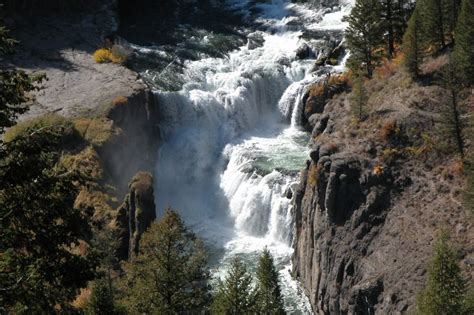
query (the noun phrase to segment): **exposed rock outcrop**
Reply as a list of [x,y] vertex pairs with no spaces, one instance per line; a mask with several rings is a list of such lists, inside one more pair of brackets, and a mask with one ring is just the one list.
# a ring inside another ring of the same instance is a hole
[[327,115],[321,117],[322,114],[327,103],[333,96],[342,92],[348,89],[348,83],[347,78],[342,75],[336,75],[329,75],[324,79],[311,86],[306,92],[302,101],[304,106],[302,114],[302,124],[306,130],[310,131],[314,129],[318,123],[320,124],[312,135],[317,137],[316,131],[320,129],[325,129],[327,122]]
[[[435,87],[421,87],[413,83],[403,89],[393,88],[406,80],[401,73],[371,81],[368,90],[372,94],[368,105],[373,113],[363,122],[356,122],[351,116],[350,95],[344,93],[335,97],[317,110],[310,119],[314,129],[310,159],[302,173],[299,187],[295,193],[295,233],[293,271],[304,287],[316,314],[402,314],[413,311],[416,293],[424,285],[427,264],[432,254],[432,247],[438,230],[443,227],[450,230],[455,243],[462,248],[462,265],[466,265],[474,255],[474,230],[461,203],[462,178],[450,171],[457,158],[452,153],[440,153],[430,144],[437,136],[435,132],[437,102],[443,102],[443,91]],[[466,268],[466,275],[472,277],[472,272]]]
[[147,88],[144,82],[138,78],[137,74],[121,65],[110,63],[96,63],[91,56],[93,52],[104,45],[104,40],[117,31],[119,23],[115,0],[103,0],[89,7],[85,5],[82,10],[59,14],[50,13],[30,15],[26,13],[16,15],[6,18],[7,27],[11,29],[13,35],[20,43],[15,54],[2,61],[7,66],[17,67],[29,71],[37,71],[47,74],[48,81],[44,82],[44,88],[36,94],[36,101],[22,119],[52,112],[58,113],[64,116],[82,116],[95,113],[109,104],[117,96],[133,97],[139,94]]
[[120,238],[120,246],[118,252],[119,259],[127,259],[138,253],[139,247],[139,242],[142,235],[156,218],[156,212],[154,200],[153,182],[153,178],[151,174],[147,172],[139,172],[134,176],[129,185],[129,192],[125,198],[124,203],[117,210],[117,215],[115,224],[118,229]]
[[156,163],[157,153],[156,151],[160,140],[159,119],[154,98],[152,92],[146,89],[139,91],[127,98],[124,97],[120,98],[120,102],[115,102],[105,115],[109,119],[113,121],[115,127],[120,130],[117,136],[111,139],[101,148],[99,149],[99,153],[105,162],[104,166],[115,185],[118,189],[119,194],[125,194],[125,188],[128,182],[136,172],[141,170],[152,171]]

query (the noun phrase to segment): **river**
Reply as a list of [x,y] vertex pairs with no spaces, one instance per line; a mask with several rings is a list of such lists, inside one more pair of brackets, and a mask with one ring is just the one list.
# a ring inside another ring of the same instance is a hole
[[[219,56],[202,54],[202,58],[192,58],[178,63],[169,52],[158,47],[133,47],[143,59],[163,57],[166,65],[142,67],[142,75],[156,86],[155,95],[159,108],[162,139],[155,172],[156,202],[159,217],[164,208],[169,206],[178,210],[188,225],[205,241],[211,255],[211,264],[217,276],[222,276],[231,258],[241,254],[252,270],[262,249],[267,246],[278,264],[287,313],[308,314],[312,311],[306,298],[290,275],[293,231],[292,197],[299,179],[299,170],[303,168],[309,152],[307,147],[310,135],[301,128],[302,100],[306,87],[311,83],[321,79],[328,72],[341,71],[343,60],[339,60],[339,66],[315,68],[315,61],[330,41],[338,38],[345,26],[342,17],[350,11],[351,4],[343,0],[335,7],[317,9],[283,0],[265,1],[261,2],[229,0],[225,3],[229,9],[242,12],[248,23],[239,33],[252,40]],[[226,41],[210,31],[193,32],[189,40],[202,48]],[[307,41],[311,49],[306,59],[295,58],[295,53]],[[196,54],[191,45],[188,54]]]

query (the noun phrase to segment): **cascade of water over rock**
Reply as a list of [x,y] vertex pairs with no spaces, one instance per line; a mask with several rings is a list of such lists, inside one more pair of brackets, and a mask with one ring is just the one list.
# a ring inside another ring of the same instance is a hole
[[[216,269],[222,272],[233,255],[240,254],[251,262],[266,245],[275,257],[281,271],[286,308],[289,312],[302,313],[311,311],[288,272],[292,251],[291,244],[293,231],[291,199],[298,179],[298,173],[308,156],[308,134],[299,127],[303,108],[302,101],[307,85],[322,78],[321,73],[336,71],[339,67],[327,67],[322,71],[314,71],[315,59],[323,53],[327,46],[327,38],[340,33],[344,26],[341,20],[351,4],[334,1],[338,6],[332,9],[324,8],[320,10],[283,0],[258,3],[247,1],[228,0],[228,6],[249,13],[249,6],[258,6],[258,14],[246,17],[259,25],[258,33],[248,34],[249,38],[259,37],[258,43],[249,44],[228,53],[226,57],[210,58],[184,62],[184,70],[180,75],[185,83],[179,91],[155,90],[155,96],[160,112],[163,143],[160,148],[156,171],[156,203],[159,212],[168,206],[178,209],[187,223],[205,240],[214,256]],[[295,57],[302,46],[309,50],[304,59]],[[308,34],[322,37],[309,40]]]

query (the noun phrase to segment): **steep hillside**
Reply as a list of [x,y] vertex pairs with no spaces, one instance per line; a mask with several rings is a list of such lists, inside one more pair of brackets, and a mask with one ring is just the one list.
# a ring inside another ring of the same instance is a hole
[[[305,289],[316,314],[399,314],[413,311],[416,292],[423,286],[426,276],[426,268],[437,232],[443,227],[449,230],[459,248],[465,270],[472,270],[474,254],[474,231],[471,219],[462,204],[464,180],[462,174],[462,164],[446,144],[447,135],[441,132],[440,109],[447,100],[447,92],[436,85],[423,85],[412,81],[405,71],[392,64],[381,68],[375,78],[365,83],[369,96],[365,120],[360,122],[354,118],[350,92],[337,95],[328,102],[320,101],[318,109],[309,119],[312,128],[311,157],[302,173],[295,204],[296,238],[294,245],[293,270]],[[312,108],[316,99],[308,92],[306,107]]]

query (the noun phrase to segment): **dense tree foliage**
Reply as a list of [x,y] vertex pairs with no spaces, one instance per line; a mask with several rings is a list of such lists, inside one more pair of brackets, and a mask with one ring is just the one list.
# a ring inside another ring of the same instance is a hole
[[[39,129],[28,129],[8,143],[0,142],[0,313],[52,314],[60,309],[65,312],[81,287],[85,287],[88,280],[93,279],[95,264],[94,257],[81,249],[80,238],[90,233],[89,214],[74,208],[74,203],[77,192],[77,185],[81,179],[77,174],[58,165],[60,156],[59,149],[64,141],[62,128],[43,128]],[[21,71],[0,69],[0,137],[6,128],[14,125],[18,115],[24,113],[28,108],[25,103],[30,100],[29,93],[37,89],[36,84],[43,77],[32,77]],[[0,28],[0,54],[12,52],[15,41],[9,38],[6,29]]]
[[395,53],[395,49],[396,43],[400,42],[403,36],[406,26],[407,14],[410,10],[411,6],[407,1],[403,0],[381,0],[381,13],[380,17],[382,21],[382,25],[384,30],[384,34],[386,45],[386,54],[388,58],[392,58]]
[[79,240],[89,233],[88,215],[73,207],[77,192],[78,175],[56,164],[60,156],[57,149],[62,140],[61,132],[47,128],[42,130],[29,130],[12,141],[2,146],[2,158],[0,164],[0,218],[1,222],[0,265],[0,304],[8,310],[20,313],[53,313],[58,306],[65,308],[76,295],[81,287],[85,287],[88,280],[92,280],[94,275],[95,259],[81,250]]
[[460,104],[462,86],[460,80],[457,70],[450,57],[448,62],[442,70],[440,74],[440,83],[448,92],[448,100],[441,108],[441,131],[445,136],[448,146],[452,143],[461,157],[464,158],[465,152],[465,132],[467,124],[464,118],[464,111]]
[[213,314],[226,314],[239,315],[257,313],[257,292],[253,285],[253,279],[251,275],[240,257],[237,256],[232,259],[226,278],[224,280],[220,280],[217,287],[217,292],[214,298],[212,309]]
[[367,92],[365,86],[364,77],[360,73],[356,73],[353,78],[352,89],[351,102],[352,112],[354,116],[359,122],[363,120],[366,113],[366,107],[368,99]]
[[[18,115],[25,113],[28,109],[27,103],[30,99],[29,93],[38,89],[37,83],[41,82],[45,76],[41,75],[32,76],[25,73],[24,71],[0,69],[0,134],[4,133],[5,129],[14,125]],[[10,38],[8,30],[2,26],[0,26],[0,56],[13,52],[16,41]]]
[[259,258],[257,269],[257,287],[258,297],[257,306],[259,314],[285,314],[284,307],[279,281],[279,276],[273,258],[268,249],[266,247]]
[[466,302],[465,296],[466,290],[466,283],[461,274],[461,271],[456,258],[456,254],[449,244],[449,235],[444,231],[440,236],[435,246],[434,250],[435,254],[428,268],[428,278],[426,286],[417,296],[417,301],[418,311],[420,315],[470,314],[462,312],[471,308]]
[[105,279],[98,279],[94,284],[90,298],[88,304],[86,311],[86,315],[117,315],[124,314],[127,312],[116,305],[114,296],[113,292],[110,288],[109,282]]
[[348,46],[351,51],[351,56],[349,61],[349,65],[356,70],[362,65],[368,77],[372,77],[374,68],[378,63],[381,57],[380,47],[383,43],[383,24],[380,18],[381,14],[381,6],[379,0],[357,0],[355,5],[351,13],[346,19],[349,24],[345,34]]
[[195,236],[185,225],[179,215],[171,209],[167,209],[164,215],[159,221],[152,224],[140,241],[140,253],[132,259],[125,281],[126,297],[123,304],[131,313],[164,314],[198,313],[207,309],[210,299],[208,282],[209,278],[209,273],[206,266],[207,262],[207,255],[204,249],[202,241]]
[[474,11],[474,2],[469,0],[463,0],[462,5],[461,12],[460,12],[455,34],[456,40],[453,56],[457,67],[462,77],[463,83],[468,84],[474,84]]
[[446,46],[445,36],[446,24],[447,23],[443,5],[445,0],[422,0],[421,5],[422,10],[421,11],[423,22],[424,36],[426,41],[434,45],[440,49]]
[[404,64],[410,74],[415,78],[419,77],[420,70],[420,66],[422,61],[423,55],[423,37],[421,19],[419,11],[421,11],[417,5],[414,11],[408,22],[407,28],[403,38],[403,51],[405,55]]

